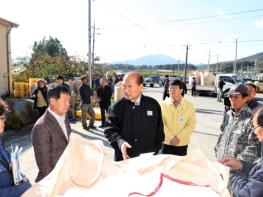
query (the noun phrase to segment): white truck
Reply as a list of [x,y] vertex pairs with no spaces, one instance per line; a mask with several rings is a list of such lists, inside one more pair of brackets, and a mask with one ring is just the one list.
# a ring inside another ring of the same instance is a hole
[[[243,79],[239,76],[235,74],[219,74],[215,76],[215,82],[213,86],[207,85],[201,86],[203,85],[197,85],[196,88],[196,94],[199,95],[208,95],[215,96],[217,95],[217,91],[218,85],[219,77],[223,77],[222,78],[225,83],[224,88],[223,86],[223,91],[224,93],[235,84],[240,83],[244,83]],[[192,87],[188,88],[191,89],[191,88]]]

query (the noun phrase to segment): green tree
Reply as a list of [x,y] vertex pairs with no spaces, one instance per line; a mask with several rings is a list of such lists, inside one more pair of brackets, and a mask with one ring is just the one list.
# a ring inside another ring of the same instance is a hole
[[51,35],[48,40],[44,37],[41,41],[37,42],[35,41],[32,49],[33,51],[31,59],[31,62],[33,62],[37,59],[46,55],[47,54],[52,57],[58,57],[58,56],[62,57],[67,58],[67,53],[66,49],[62,46],[61,42],[56,38],[52,38]]

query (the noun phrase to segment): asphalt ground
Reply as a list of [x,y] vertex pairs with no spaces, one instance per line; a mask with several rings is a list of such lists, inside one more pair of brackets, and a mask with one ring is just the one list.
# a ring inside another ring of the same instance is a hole
[[[197,124],[191,138],[188,151],[190,151],[196,148],[201,149],[204,154],[211,160],[215,160],[214,153],[213,149],[217,140],[219,133],[220,133],[219,128],[221,123],[223,119],[224,107],[223,103],[217,102],[215,97],[208,97],[202,96],[192,97],[189,91],[185,98],[192,102],[196,108]],[[23,151],[21,155],[20,162],[21,171],[26,174],[29,179],[33,184],[38,171],[35,160],[32,146],[31,135],[31,130],[33,125],[27,125],[24,129],[18,132],[12,131],[8,131],[6,134],[5,143],[7,147],[10,147],[10,144],[18,144],[23,147]],[[100,130],[93,130],[87,131],[82,128],[81,120],[78,120],[71,124],[73,131],[78,133],[84,137],[91,140],[101,140],[106,147],[106,151],[105,156],[113,159],[113,150],[104,136],[103,132]],[[157,87],[149,88],[151,87],[144,87],[144,94],[152,97],[161,102],[163,88]],[[257,96],[259,100],[263,100],[263,94],[258,94]],[[94,125],[98,126],[101,124],[100,121],[96,121]]]

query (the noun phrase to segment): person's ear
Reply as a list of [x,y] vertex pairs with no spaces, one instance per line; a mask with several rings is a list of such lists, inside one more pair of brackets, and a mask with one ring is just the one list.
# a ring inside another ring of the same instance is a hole
[[184,89],[180,89],[180,94],[182,94],[183,90]]
[[56,99],[54,98],[50,98],[49,100],[49,104],[52,106],[54,106],[56,101]]

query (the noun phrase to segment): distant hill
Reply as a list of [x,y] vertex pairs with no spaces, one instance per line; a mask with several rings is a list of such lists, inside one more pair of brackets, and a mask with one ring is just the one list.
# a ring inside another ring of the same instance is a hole
[[[116,61],[111,63],[114,64],[126,64],[138,66],[141,65],[149,65],[153,66],[158,65],[177,64],[178,62],[179,61],[169,56],[161,54],[152,54],[154,55],[149,55],[137,58],[137,59],[121,61]],[[182,63],[181,61],[180,63]]]
[[257,60],[263,60],[263,52],[259,53],[243,58],[239,59],[238,58],[238,62],[255,62]]
[[[255,61],[257,61],[257,71],[263,71],[263,52],[259,53],[257,53],[244,58],[237,59],[237,68],[236,66],[237,71],[242,69],[243,70],[247,70],[247,69],[251,70],[251,68],[253,69],[255,65]],[[222,68],[221,69],[222,72],[233,72],[233,68],[234,60],[232,60],[230,61],[219,62],[218,64],[219,68],[217,68],[218,69]],[[216,66],[216,64],[211,64],[210,66],[210,70],[211,68],[213,72],[216,70]],[[206,68],[208,66],[206,65],[203,66],[198,69]]]

